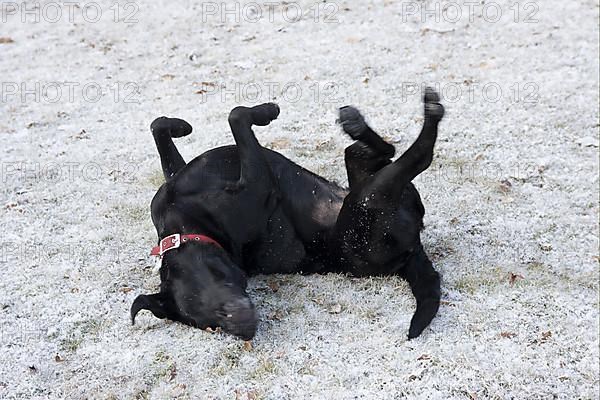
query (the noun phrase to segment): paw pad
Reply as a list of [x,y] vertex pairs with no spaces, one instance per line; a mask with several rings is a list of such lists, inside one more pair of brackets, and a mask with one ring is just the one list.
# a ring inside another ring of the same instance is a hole
[[440,101],[440,97],[438,93],[431,87],[426,87],[424,95],[424,102],[427,103],[439,103]]
[[267,125],[278,117],[280,112],[280,109],[278,105],[274,103],[263,103],[250,109],[251,113],[252,119],[253,124],[261,126]]
[[339,109],[339,119],[338,121],[346,133],[356,140],[360,137],[361,133],[366,129],[366,124],[364,118],[361,114],[355,107],[350,106],[346,106]]
[[173,138],[177,138],[189,135],[192,131],[192,128],[190,124],[183,120],[178,118],[169,118],[164,116],[158,118],[153,121],[150,128],[152,133],[160,135],[160,134],[167,133]]
[[439,103],[440,101],[440,96],[432,87],[428,87],[425,89],[424,100],[425,117],[436,120],[441,120],[444,115],[445,111],[443,105]]

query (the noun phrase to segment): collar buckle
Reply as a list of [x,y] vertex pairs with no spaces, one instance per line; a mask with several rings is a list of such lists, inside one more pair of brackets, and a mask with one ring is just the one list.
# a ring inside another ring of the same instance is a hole
[[170,250],[179,248],[183,244],[187,242],[193,241],[198,242],[209,243],[214,245],[222,249],[222,247],[218,242],[211,238],[205,235],[199,234],[181,234],[178,233],[167,236],[161,240],[157,246],[153,247],[150,254],[162,258],[163,254]]
[[159,256],[161,256],[166,252],[173,249],[179,248],[181,244],[181,235],[177,233],[168,236],[161,240],[159,248]]

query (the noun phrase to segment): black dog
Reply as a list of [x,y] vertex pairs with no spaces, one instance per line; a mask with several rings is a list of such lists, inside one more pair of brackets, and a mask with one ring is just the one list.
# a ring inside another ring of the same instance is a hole
[[369,127],[360,113],[353,106],[339,109],[342,129],[356,141],[344,151],[350,189],[346,190],[302,168],[278,153],[261,147],[252,130],[252,125],[265,126],[278,117],[279,107],[271,102],[253,107],[237,107],[229,114],[229,123],[237,146],[224,146],[208,151],[186,164],[171,139],[191,134],[192,127],[183,120],[162,117],[152,122],[151,129],[160,155],[165,181],[151,203],[152,218],[160,240],[154,253],[162,256],[160,293],[137,296],[131,308],[132,324],[139,310],[148,309],[158,318],[167,318],[201,328],[218,327],[247,341],[255,335],[258,315],[246,292],[247,276],[252,274],[334,272],[360,276],[397,274],[407,280],[416,299],[417,307],[409,329],[409,339],[418,336],[438,312],[440,297],[440,278],[424,251],[420,239],[424,209],[419,195],[411,181],[431,165],[439,122],[445,112],[434,90],[427,89],[424,98],[424,126],[418,138],[400,158],[391,162],[395,149]]

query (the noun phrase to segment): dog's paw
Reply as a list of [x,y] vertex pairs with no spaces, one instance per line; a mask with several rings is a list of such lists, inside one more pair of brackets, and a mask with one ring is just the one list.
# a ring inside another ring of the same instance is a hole
[[156,119],[152,122],[150,127],[151,131],[154,135],[158,135],[166,133],[171,137],[176,138],[183,137],[189,135],[192,131],[192,126],[184,120],[177,118],[169,118],[164,116]]
[[424,99],[424,110],[425,118],[428,119],[438,121],[442,119],[444,115],[445,111],[443,106],[440,102],[440,97],[438,93],[431,87],[427,87],[425,90]]
[[338,121],[345,133],[347,133],[352,139],[356,140],[360,139],[361,135],[367,127],[366,123],[363,116],[355,107],[351,106],[344,106],[339,109],[339,119]]
[[265,103],[252,107],[250,110],[252,118],[252,124],[260,126],[264,126],[268,125],[271,121],[276,119],[280,113],[280,107],[275,103]]
[[417,338],[421,334],[424,329],[424,328],[412,326],[409,329],[409,334],[408,332],[407,339],[409,340]]
[[440,101],[440,97],[438,93],[431,87],[426,87],[424,95],[424,103],[439,103]]

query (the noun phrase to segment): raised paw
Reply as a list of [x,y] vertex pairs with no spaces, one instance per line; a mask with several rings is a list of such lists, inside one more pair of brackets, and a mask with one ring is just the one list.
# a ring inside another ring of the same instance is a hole
[[438,93],[431,87],[427,87],[425,90],[424,99],[424,110],[425,118],[432,120],[439,121],[443,118],[445,111],[443,106],[440,102],[440,97]]
[[264,126],[268,125],[271,121],[276,119],[280,113],[280,109],[278,105],[274,103],[264,103],[250,108],[252,120],[252,124],[260,126]]
[[422,100],[426,103],[437,103],[440,101],[440,97],[438,93],[431,87],[426,87],[424,95],[424,100]]
[[339,109],[339,119],[338,121],[342,127],[345,133],[347,133],[351,138],[355,140],[359,140],[362,134],[367,127],[366,123],[363,116],[361,114],[355,107],[351,106],[344,106]]
[[151,131],[154,135],[168,134],[170,137],[177,138],[189,135],[192,131],[192,126],[184,120],[177,118],[169,118],[164,116],[156,119],[152,122],[150,127]]

